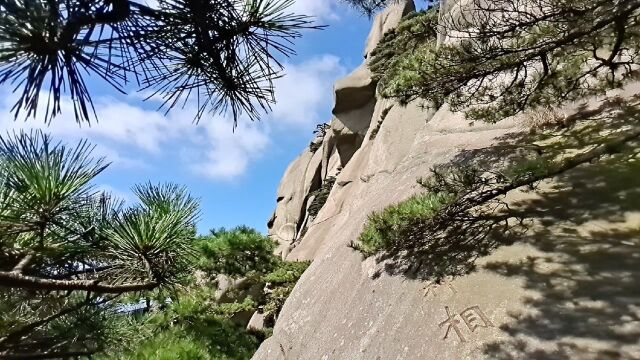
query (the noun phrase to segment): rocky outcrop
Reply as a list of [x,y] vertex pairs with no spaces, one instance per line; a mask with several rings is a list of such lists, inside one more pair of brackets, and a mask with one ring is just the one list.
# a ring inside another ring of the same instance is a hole
[[278,191],[276,209],[269,223],[269,235],[279,244],[278,253],[286,257],[300,239],[300,235],[305,233],[307,228],[313,221],[307,212],[308,207],[312,201],[311,194],[319,189],[328,178],[335,176],[345,167],[362,144],[372,121],[376,107],[375,86],[371,74],[366,65],[366,57],[382,38],[386,31],[396,26],[404,15],[416,9],[412,0],[403,0],[391,6],[376,17],[372,30],[367,40],[365,62],[350,75],[335,84],[335,105],[333,111],[334,118],[329,122],[328,129],[321,130],[308,148],[289,166],[284,175]]
[[[281,311],[273,336],[264,342],[253,359],[368,359],[640,359],[640,272],[637,268],[640,219],[640,183],[635,162],[623,165],[613,175],[596,166],[567,173],[552,183],[545,183],[538,193],[517,193],[506,199],[515,207],[537,215],[533,226],[515,244],[501,247],[489,255],[477,253],[475,272],[433,283],[413,272],[416,264],[367,260],[349,246],[360,235],[369,214],[403,200],[420,191],[415,179],[428,175],[431,167],[486,151],[498,143],[509,143],[528,130],[523,116],[492,124],[469,124],[462,114],[452,112],[445,106],[439,109],[424,108],[417,102],[404,107],[389,101],[376,99],[362,67],[337,84],[334,117],[320,147],[314,154],[307,151],[289,167],[281,186],[275,221],[270,233],[287,246],[286,257],[290,260],[313,260]],[[336,176],[335,184],[317,215],[310,219],[305,212],[309,196],[329,176]],[[374,39],[399,20],[390,14],[401,14],[413,8],[409,1],[402,1],[377,17],[371,34]],[[566,114],[601,107],[603,99],[591,99],[581,107],[567,107]],[[630,98],[640,88],[637,84],[615,95]],[[320,174],[318,181],[308,174]],[[290,225],[290,232],[278,230]]]

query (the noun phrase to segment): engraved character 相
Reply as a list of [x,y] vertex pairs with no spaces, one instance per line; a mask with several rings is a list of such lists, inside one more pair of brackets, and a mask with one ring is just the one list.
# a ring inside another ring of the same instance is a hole
[[444,325],[448,325],[446,332],[443,338],[443,340],[447,338],[451,330],[453,329],[462,343],[467,341],[464,338],[462,333],[459,328],[460,321],[456,317],[457,314],[451,313],[448,306],[445,306],[445,310],[448,318],[439,324],[439,327],[443,327]]
[[490,321],[478,306],[473,306],[466,309],[460,313],[460,315],[469,329],[474,332],[476,328],[481,327],[493,327],[493,325]]
[[[445,305],[445,310],[447,317],[447,319],[437,325],[441,328],[446,325],[447,327],[443,340],[447,339],[451,331],[454,331],[462,343],[466,342],[464,335],[460,328],[462,321],[472,333],[479,327],[494,327],[493,323],[490,320],[482,311],[478,306],[470,306],[459,314],[450,311],[449,307]],[[462,318],[461,322],[458,317]]]

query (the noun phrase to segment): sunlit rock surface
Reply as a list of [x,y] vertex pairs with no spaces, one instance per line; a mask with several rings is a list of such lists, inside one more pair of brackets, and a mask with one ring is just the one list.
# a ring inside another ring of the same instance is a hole
[[[403,107],[386,100],[377,100],[365,69],[360,68],[336,85],[336,105],[333,119],[319,149],[313,153],[307,150],[288,168],[278,194],[279,200],[270,234],[282,243],[287,260],[314,260],[283,307],[272,337],[262,345],[253,359],[374,359],[640,359],[640,176],[640,162],[619,163],[613,173],[605,162],[572,170],[552,183],[543,183],[539,193],[513,193],[507,200],[515,207],[533,218],[529,231],[514,240],[515,244],[501,247],[489,254],[468,254],[463,260],[476,265],[469,274],[447,278],[439,283],[429,280],[429,273],[414,269],[420,259],[380,263],[362,257],[348,245],[358,237],[370,213],[405,199],[420,190],[415,179],[427,175],[432,166],[490,153],[497,144],[514,144],[526,132],[522,117],[491,124],[471,124],[460,114],[451,112],[445,107],[434,111],[415,103]],[[365,49],[368,54],[385,29],[398,23],[399,15],[414,9],[410,1],[402,1],[377,17]],[[328,176],[338,176],[327,201],[314,219],[303,226],[309,193],[319,188]],[[628,99],[640,90],[635,84],[616,94]],[[595,99],[584,102],[587,110],[602,107],[602,101]],[[560,109],[569,116],[579,107]]]

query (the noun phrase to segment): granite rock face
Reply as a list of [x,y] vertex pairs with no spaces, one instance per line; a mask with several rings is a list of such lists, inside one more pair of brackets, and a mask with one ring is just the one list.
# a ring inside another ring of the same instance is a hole
[[[640,359],[640,204],[640,181],[637,162],[622,164],[614,174],[601,168],[606,164],[574,169],[552,182],[543,183],[537,193],[518,192],[505,199],[515,207],[532,214],[532,227],[511,245],[500,247],[489,255],[477,254],[474,271],[466,275],[447,278],[437,284],[412,272],[413,263],[377,263],[373,258],[365,259],[348,245],[359,237],[369,213],[401,201],[420,191],[415,179],[428,175],[431,167],[493,148],[498,143],[513,141],[528,130],[525,117],[509,119],[495,124],[469,124],[462,114],[450,112],[448,108],[428,109],[415,102],[404,107],[387,100],[377,100],[365,69],[360,68],[336,85],[336,109],[321,145],[314,153],[307,150],[288,169],[278,194],[279,200],[270,234],[283,244],[287,260],[314,260],[300,280],[281,312],[272,337],[264,342],[253,359],[348,359],[386,360],[395,359]],[[378,16],[367,45],[367,54],[384,31],[399,21],[398,15],[414,9],[411,1],[402,1]],[[306,212],[311,193],[321,188],[329,176],[337,179],[320,211],[310,218]],[[568,114],[600,107],[604,99],[589,99],[579,106],[558,109]],[[640,88],[638,83],[612,95],[630,99]]]
[[[376,85],[373,80],[365,62],[350,75],[335,84],[335,105],[333,110],[334,118],[329,122],[327,127],[314,138],[308,148],[289,166],[284,175],[278,191],[276,209],[272,218],[269,222],[269,235],[280,244],[277,252],[284,257],[293,249],[312,221],[307,212],[313,192],[319,190],[328,178],[335,177],[347,164],[362,144],[371,123],[376,106],[375,89]],[[374,25],[367,40],[365,58],[375,47],[386,31],[396,26],[403,16],[416,9],[412,0],[402,0],[388,8],[375,18]]]

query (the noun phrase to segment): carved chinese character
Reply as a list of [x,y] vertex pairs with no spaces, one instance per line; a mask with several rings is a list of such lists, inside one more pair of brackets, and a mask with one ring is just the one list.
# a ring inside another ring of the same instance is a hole
[[471,332],[473,332],[479,327],[492,327],[494,326],[487,316],[482,311],[478,306],[470,306],[459,314],[450,311],[449,307],[445,305],[445,311],[448,318],[439,324],[440,329],[447,324],[447,329],[445,334],[443,340],[447,339],[452,329],[456,334],[461,342],[466,342],[466,341],[460,328],[461,321],[456,317],[460,317]]
[[446,332],[442,340],[446,340],[449,334],[452,329],[454,330],[461,342],[467,342],[464,338],[462,333],[459,328],[460,321],[456,317],[457,314],[451,314],[448,306],[445,306],[445,310],[448,318],[444,321],[439,324],[440,328],[448,324]]
[[493,324],[491,322],[484,314],[478,306],[473,306],[464,310],[460,315],[469,329],[474,332],[476,328],[481,327],[493,327]]
[[432,282],[428,283],[426,287],[422,289],[424,289],[425,290],[424,295],[426,298],[429,294],[433,294],[434,298],[436,295],[437,289],[441,286],[446,285],[453,294],[456,294],[457,292],[451,283],[450,279],[449,278],[445,279],[440,283],[434,282]]

